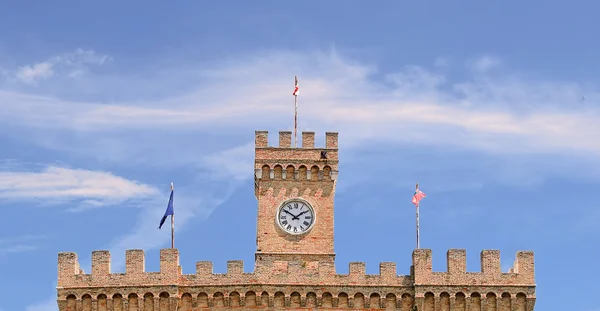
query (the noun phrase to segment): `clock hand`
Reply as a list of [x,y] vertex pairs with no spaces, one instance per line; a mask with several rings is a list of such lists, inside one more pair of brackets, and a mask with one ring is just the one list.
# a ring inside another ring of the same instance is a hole
[[296,218],[298,216],[296,216],[287,210],[284,209],[284,213],[285,212],[292,216],[293,217],[292,220]]
[[301,214],[296,215],[296,219],[298,219],[298,217],[310,211],[307,211],[309,210],[299,213]]

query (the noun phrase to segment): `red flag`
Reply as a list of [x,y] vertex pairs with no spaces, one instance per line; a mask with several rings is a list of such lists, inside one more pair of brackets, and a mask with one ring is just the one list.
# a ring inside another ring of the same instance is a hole
[[418,205],[420,200],[427,196],[426,195],[426,194],[417,189],[414,194],[412,199],[412,203],[416,205]]
[[295,96],[297,96],[299,92],[298,79],[296,75],[295,77],[295,86],[293,94]]

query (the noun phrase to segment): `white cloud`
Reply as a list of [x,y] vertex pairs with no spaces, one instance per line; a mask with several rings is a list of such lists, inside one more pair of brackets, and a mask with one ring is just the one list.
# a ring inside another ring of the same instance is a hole
[[0,199],[17,200],[57,199],[62,200],[83,200],[83,206],[99,206],[116,203],[135,198],[142,198],[154,195],[158,192],[154,187],[120,177],[107,172],[65,168],[53,166],[49,166],[41,171],[0,171]]
[[[240,185],[246,185],[245,181],[253,177],[253,146],[245,144],[204,157],[200,166],[205,168],[197,172],[198,178],[192,183],[181,186],[175,185],[174,200],[175,219],[177,232],[181,232],[192,219],[206,219],[217,207],[226,202],[229,198]],[[147,250],[161,247],[170,241],[169,226],[165,226],[162,230],[157,230],[159,220],[165,210],[169,194],[165,193],[165,195],[159,199],[154,200],[150,208],[145,208],[140,214],[137,222],[131,232],[115,238],[109,248],[113,256],[113,267],[117,270],[123,268],[125,249],[139,248]],[[148,217],[149,214],[156,215],[156,217]],[[210,175],[204,179],[203,174]]]
[[[345,144],[359,144],[366,140],[379,139],[435,145],[451,145],[497,153],[581,153],[600,154],[600,108],[591,104],[573,106],[583,89],[569,82],[532,81],[517,78],[487,77],[466,81],[452,82],[442,75],[432,73],[425,68],[411,66],[400,72],[385,74],[387,80],[381,81],[370,77],[376,68],[345,59],[335,53],[327,54],[274,53],[269,55],[219,63],[219,67],[198,69],[200,78],[196,90],[142,103],[128,101],[111,103],[69,101],[58,98],[5,91],[0,91],[0,102],[13,103],[0,111],[0,119],[10,125],[35,129],[68,131],[98,137],[119,131],[146,132],[189,130],[212,131],[246,131],[265,126],[288,128],[293,111],[289,77],[299,71],[302,92],[299,102],[300,129],[342,131],[340,138]],[[475,63],[487,68],[496,63],[493,58],[485,57]],[[599,90],[590,90],[586,94],[596,94]]]
[[53,74],[53,68],[54,64],[50,62],[41,62],[43,63],[38,63],[30,66],[28,65],[20,68],[16,73],[16,77],[21,81],[25,83],[30,84],[42,79],[50,78]]
[[13,254],[31,251],[38,250],[41,246],[40,240],[45,239],[45,236],[29,235],[23,235],[25,236],[9,237],[0,238],[0,256],[4,255]]
[[469,63],[469,67],[474,71],[479,72],[485,72],[496,67],[500,65],[501,62],[499,58],[491,55],[486,55],[478,58],[474,60]]
[[97,65],[102,65],[111,58],[106,55],[99,55],[95,52],[91,50],[78,49],[73,52],[67,53],[53,57],[45,61],[31,65],[26,65],[19,68],[15,73],[17,80],[26,84],[35,84],[41,80],[47,79],[53,76],[57,67],[63,68],[67,71],[66,74],[70,77],[75,77],[83,74],[86,70],[88,65],[92,64]]

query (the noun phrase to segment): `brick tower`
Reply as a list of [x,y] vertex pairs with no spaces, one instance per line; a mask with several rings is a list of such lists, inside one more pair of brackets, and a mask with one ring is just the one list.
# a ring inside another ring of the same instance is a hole
[[202,261],[196,263],[196,274],[181,274],[178,249],[162,249],[160,253],[160,272],[146,272],[144,250],[126,250],[126,273],[111,273],[109,251],[93,251],[92,256],[92,271],[88,274],[81,270],[75,253],[58,253],[58,304],[60,311],[168,311],[233,310],[295,310],[300,309],[347,310],[379,309],[409,311],[534,311],[535,288],[533,251],[518,251],[513,267],[506,273],[501,272],[499,250],[485,250],[481,252],[481,272],[467,272],[465,250],[452,249],[447,252],[447,272],[432,272],[432,252],[428,249],[413,250],[410,275],[397,275],[396,263],[386,262],[379,264],[379,274],[366,274],[364,262],[350,262],[348,274],[337,274],[335,267],[334,238],[334,198],[338,167],[338,133],[326,133],[325,147],[315,147],[313,132],[302,132],[302,147],[291,147],[291,132],[280,132],[278,148],[268,146],[268,132],[258,130],[255,134],[255,194],[258,201],[256,249],[254,271],[245,274],[243,261],[228,261],[226,274],[214,274],[212,262]]

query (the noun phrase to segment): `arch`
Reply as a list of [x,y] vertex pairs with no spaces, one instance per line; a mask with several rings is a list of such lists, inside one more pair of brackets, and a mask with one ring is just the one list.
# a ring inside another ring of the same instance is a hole
[[288,165],[286,169],[286,180],[292,180],[296,178],[294,178],[295,172],[295,167],[292,165]]
[[197,299],[197,303],[198,307],[205,308],[209,307],[208,298],[208,294],[203,292],[202,292],[198,294]]
[[512,310],[511,305],[511,295],[507,292],[505,292],[501,294],[501,297],[499,309],[501,311],[510,311]]
[[526,305],[527,307],[526,299],[526,295],[523,293],[521,292],[516,295],[516,311],[526,311]]
[[123,297],[122,295],[117,293],[118,294],[114,294],[112,298],[113,304],[113,311],[123,311]]
[[434,294],[431,292],[426,292],[424,296],[424,311],[434,311]]
[[284,308],[285,306],[285,295],[283,292],[279,291],[274,294],[274,307],[277,308]]
[[331,293],[327,292],[326,292],[322,294],[322,301],[321,306],[324,308],[332,308],[333,306],[333,296]]
[[137,310],[135,311],[139,310],[139,306],[138,295],[134,293],[130,293],[128,296],[128,310],[132,311]]
[[403,311],[406,310],[411,310],[413,307],[413,299],[411,295],[407,293],[404,293],[401,297],[401,306]]
[[250,291],[246,292],[244,300],[244,305],[248,307],[255,307],[257,303],[256,300],[256,293],[253,291]]
[[323,169],[323,179],[326,180],[331,180],[331,170],[332,170],[330,166],[329,165],[325,165]]
[[489,292],[486,296],[486,311],[497,311],[497,303],[496,294],[492,292]]
[[66,299],[67,301],[67,305],[66,310],[69,311],[76,311],[76,299],[77,299],[75,295],[71,294],[72,295],[68,295]]
[[213,294],[213,305],[216,307],[223,307],[225,306],[224,299],[224,294],[220,292],[217,292]]
[[309,292],[306,296],[306,307],[311,308],[315,308],[317,305],[317,298],[315,293],[313,292]]
[[270,173],[270,169],[269,165],[263,165],[262,168],[262,172],[261,179],[266,180],[272,179],[271,178]]
[[455,310],[458,311],[466,311],[466,301],[465,294],[461,292],[457,292],[455,296]]
[[269,305],[269,295],[265,290],[261,295],[261,306],[266,307],[270,306]]
[[347,308],[348,306],[348,294],[344,292],[342,292],[338,294],[338,307],[341,308]]
[[189,293],[184,293],[181,297],[181,307],[177,309],[183,311],[191,311],[193,310],[192,299],[192,295]]
[[481,310],[481,295],[477,292],[473,292],[471,295],[471,305],[474,310]]
[[305,165],[301,165],[299,168],[299,172],[298,177],[299,180],[306,180],[307,178],[307,167]]
[[274,166],[274,179],[277,180],[281,180],[282,178],[282,174],[283,168],[280,164]]
[[148,292],[143,296],[144,311],[154,311],[154,296],[152,293]]
[[84,294],[82,297],[82,310],[85,311],[92,311],[92,299],[91,295],[87,294]]
[[377,293],[372,293],[369,298],[369,307],[373,309],[376,309],[380,308],[381,298],[379,294]]
[[99,294],[97,297],[97,307],[98,311],[107,311],[107,296],[104,294]]
[[232,307],[239,307],[240,305],[240,294],[236,291],[234,291],[230,293],[229,298],[229,305]]
[[319,167],[317,165],[313,165],[315,166],[312,166],[310,171],[311,173],[310,180],[319,180]]
[[354,296],[353,303],[353,307],[356,308],[364,308],[364,295],[361,293],[356,293]]
[[170,295],[166,292],[162,292],[159,296],[159,311],[166,311],[170,310]]
[[301,297],[300,293],[296,292],[293,292],[290,296],[290,307],[293,308],[300,308],[301,304]]
[[389,310],[396,310],[397,306],[397,299],[396,295],[392,293],[388,293],[385,298],[385,308]]
[[450,296],[448,292],[442,292],[440,295],[440,311],[450,311]]

